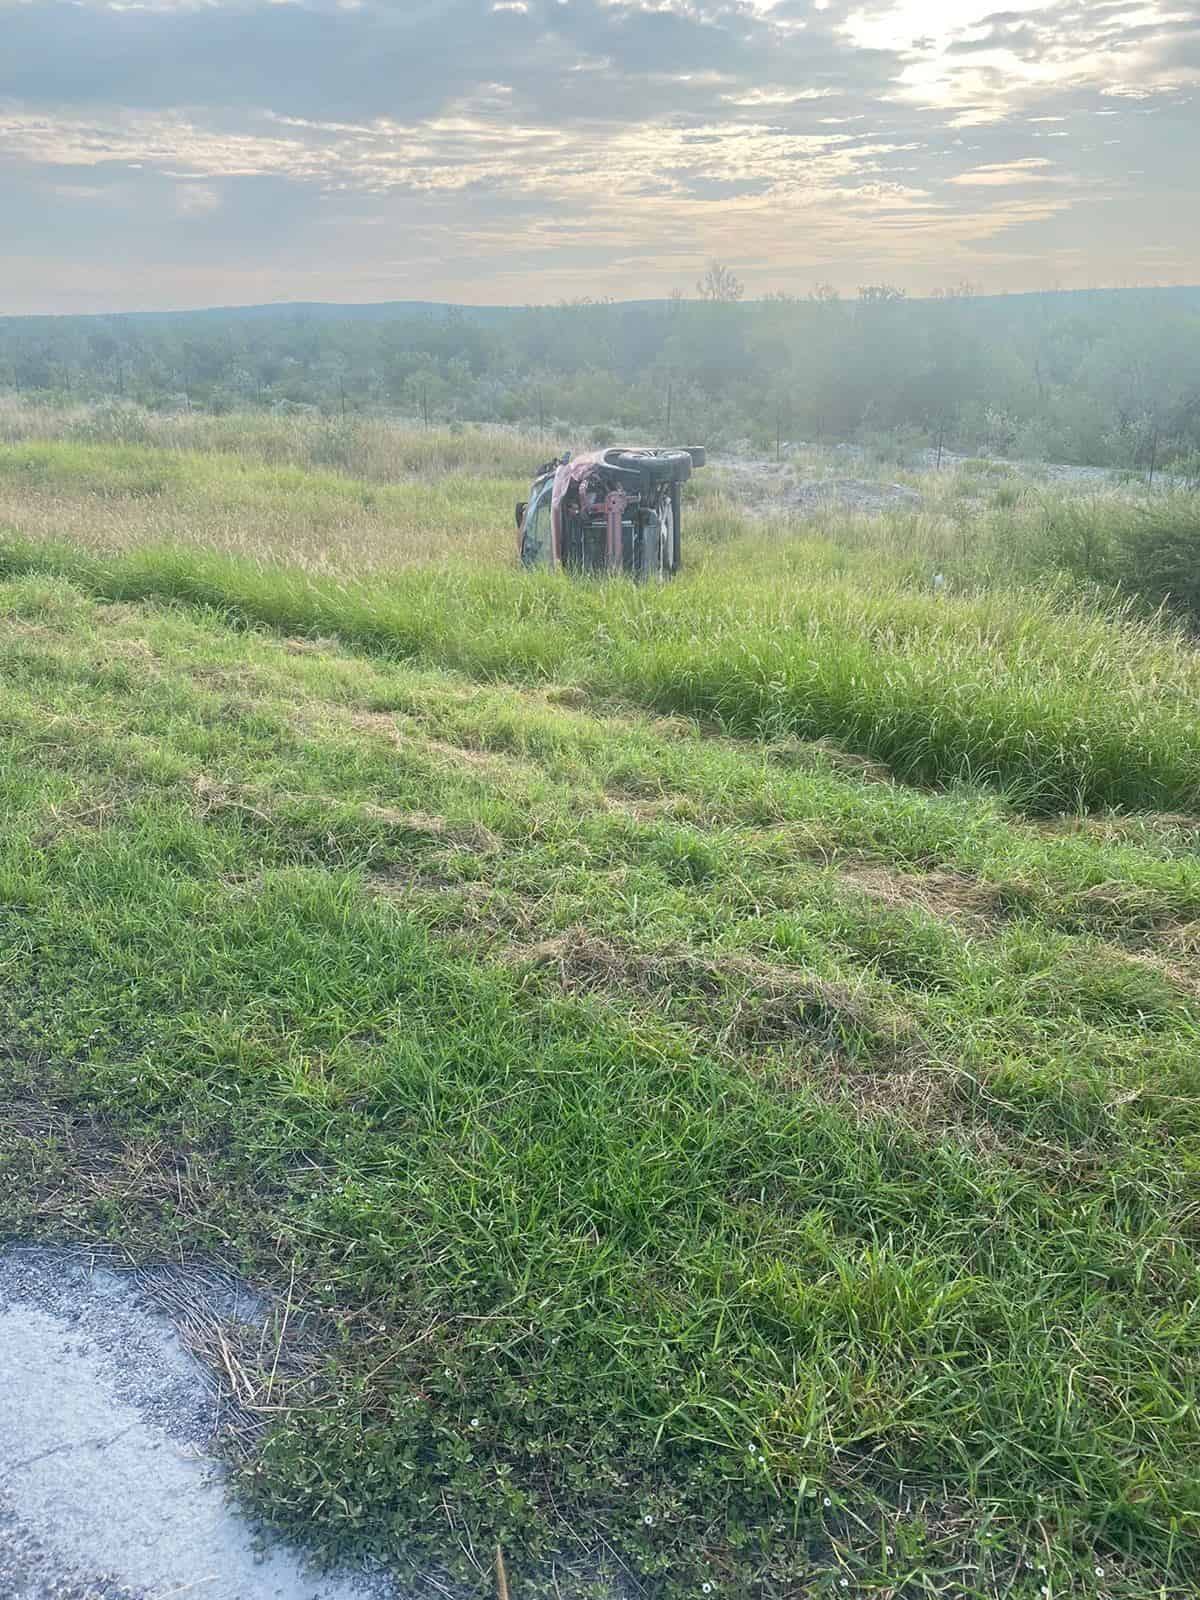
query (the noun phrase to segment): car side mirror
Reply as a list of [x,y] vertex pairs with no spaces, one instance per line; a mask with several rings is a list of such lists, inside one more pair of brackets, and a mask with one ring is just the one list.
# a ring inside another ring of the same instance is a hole
[[519,531],[523,524],[526,508],[526,502],[519,502],[516,506],[516,525]]

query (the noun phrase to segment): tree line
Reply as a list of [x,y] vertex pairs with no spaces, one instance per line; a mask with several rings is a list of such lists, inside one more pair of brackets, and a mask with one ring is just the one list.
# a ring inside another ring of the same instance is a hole
[[1200,289],[1142,289],[988,297],[965,283],[931,299],[914,299],[890,284],[867,285],[850,297],[822,285],[805,294],[747,301],[733,272],[714,261],[692,297],[653,302],[587,302],[507,309],[312,306],[162,315],[0,319],[0,388],[45,400],[136,404],[148,408],[316,410],[328,415],[396,413],[432,422],[504,422],[588,430],[601,442],[624,435],[768,448],[799,441],[898,441],[967,451],[1142,469],[1200,460]]

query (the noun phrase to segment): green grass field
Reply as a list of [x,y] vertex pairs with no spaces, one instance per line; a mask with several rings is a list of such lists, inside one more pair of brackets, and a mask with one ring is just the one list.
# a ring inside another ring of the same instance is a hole
[[259,1514],[329,1551],[377,1552],[488,1592],[494,1545],[503,1546],[515,1595],[578,1595],[598,1576],[663,1596],[1187,1596],[1200,1586],[1198,1169],[1200,1120],[1200,661],[1186,635],[1054,581],[1008,574],[936,597],[919,574],[929,525],[752,527],[711,487],[696,504],[693,571],[665,590],[534,581],[510,570],[516,466],[470,435],[384,484],[213,439],[129,443],[16,436],[0,448],[0,737],[4,1232],[224,1262],[276,1291],[292,1335],[219,1356],[248,1418],[239,1482]]

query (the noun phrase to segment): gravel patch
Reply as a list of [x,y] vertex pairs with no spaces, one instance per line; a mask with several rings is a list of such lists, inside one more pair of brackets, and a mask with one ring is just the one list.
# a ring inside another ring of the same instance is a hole
[[757,516],[803,518],[836,508],[870,516],[897,510],[918,510],[923,504],[922,496],[913,488],[897,483],[838,476],[802,477],[789,462],[725,459],[713,463],[718,466],[731,495],[747,510]]
[[[947,471],[972,463],[982,462],[1033,482],[1047,482],[1102,489],[1121,484],[1121,475],[1112,469],[1101,467],[1017,460],[992,456],[967,456],[944,450],[941,457],[941,471]],[[938,466],[938,453],[933,448],[918,452],[917,467],[923,470],[936,470]]]
[[217,1379],[187,1352],[179,1327],[191,1316],[226,1325],[265,1326],[268,1305],[237,1281],[217,1271],[167,1267],[136,1273],[115,1270],[83,1252],[12,1246],[0,1250],[0,1492],[0,1596],[8,1600],[276,1600],[400,1600],[400,1590],[381,1574],[314,1575],[298,1550],[262,1539],[227,1499],[225,1473],[212,1450],[225,1402]]
[[[846,443],[821,448],[828,468],[813,472],[813,445],[787,443],[782,461],[755,457],[744,440],[727,455],[714,453],[710,463],[734,499],[753,516],[800,520],[834,509],[870,516],[923,508],[926,496],[910,485],[887,480],[883,467],[875,477],[860,476],[873,470],[865,447]],[[990,456],[968,456],[944,449],[939,460],[943,475],[963,467],[995,469],[995,482],[1013,481],[1022,487],[1050,486],[1082,493],[1144,492],[1144,483],[1109,468],[1017,460]],[[908,464],[917,472],[932,473],[940,467],[936,449],[920,449],[911,456]],[[1157,481],[1164,490],[1181,486],[1167,474],[1159,473]],[[810,453],[806,457],[788,458],[795,451]]]

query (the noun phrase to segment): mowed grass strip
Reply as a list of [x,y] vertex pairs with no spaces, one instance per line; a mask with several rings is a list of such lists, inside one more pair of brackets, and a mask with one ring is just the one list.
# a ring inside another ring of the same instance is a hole
[[1193,712],[1200,685],[1200,659],[1181,637],[1153,624],[1111,619],[1052,594],[1004,592],[947,600],[898,588],[829,578],[771,582],[761,573],[719,564],[662,589],[534,577],[510,570],[416,569],[385,579],[354,581],[176,547],[142,548],[113,557],[9,537],[0,548],[0,573],[56,572],[109,599],[163,598],[214,608],[233,621],[343,640],[370,652],[526,684],[552,679],[655,709],[715,719],[730,732],[764,738],[827,739],[886,764],[903,780],[943,784],[966,780],[998,787],[1032,812],[1115,808],[1195,813],[1200,801],[1200,723]]
[[[1197,866],[1184,853],[1032,830],[986,793],[924,794],[637,716],[604,719],[499,685],[476,696],[469,679],[232,629],[213,615],[96,601],[63,581],[27,576],[4,586],[0,881],[5,959],[0,1021],[11,1120],[3,1157],[8,1231],[120,1241],[138,1252],[193,1250],[274,1282],[326,1338],[324,1360],[274,1398],[268,1440],[246,1467],[245,1489],[267,1516],[326,1545],[429,1559],[484,1584],[469,1555],[503,1544],[517,1578],[536,1588],[551,1564],[608,1565],[661,1592],[791,1595],[838,1584],[947,1595],[1033,1593],[1046,1581],[1130,1596],[1195,1588],[1197,1496],[1195,1173],[1197,1007],[1186,989],[1053,913],[1054,900],[1124,875],[1166,915],[1190,916]],[[912,863],[926,850],[1042,891],[980,928],[838,882],[836,850],[892,826]],[[796,829],[720,821],[725,805],[792,810]],[[608,804],[682,791],[691,819]],[[931,1117],[914,1085],[920,1074],[950,1089]],[[835,847],[831,866],[802,848],[805,827]],[[483,917],[454,899],[474,883],[492,902]],[[490,725],[501,770],[473,763]],[[1144,903],[1132,904],[1129,936],[1148,931]]]

